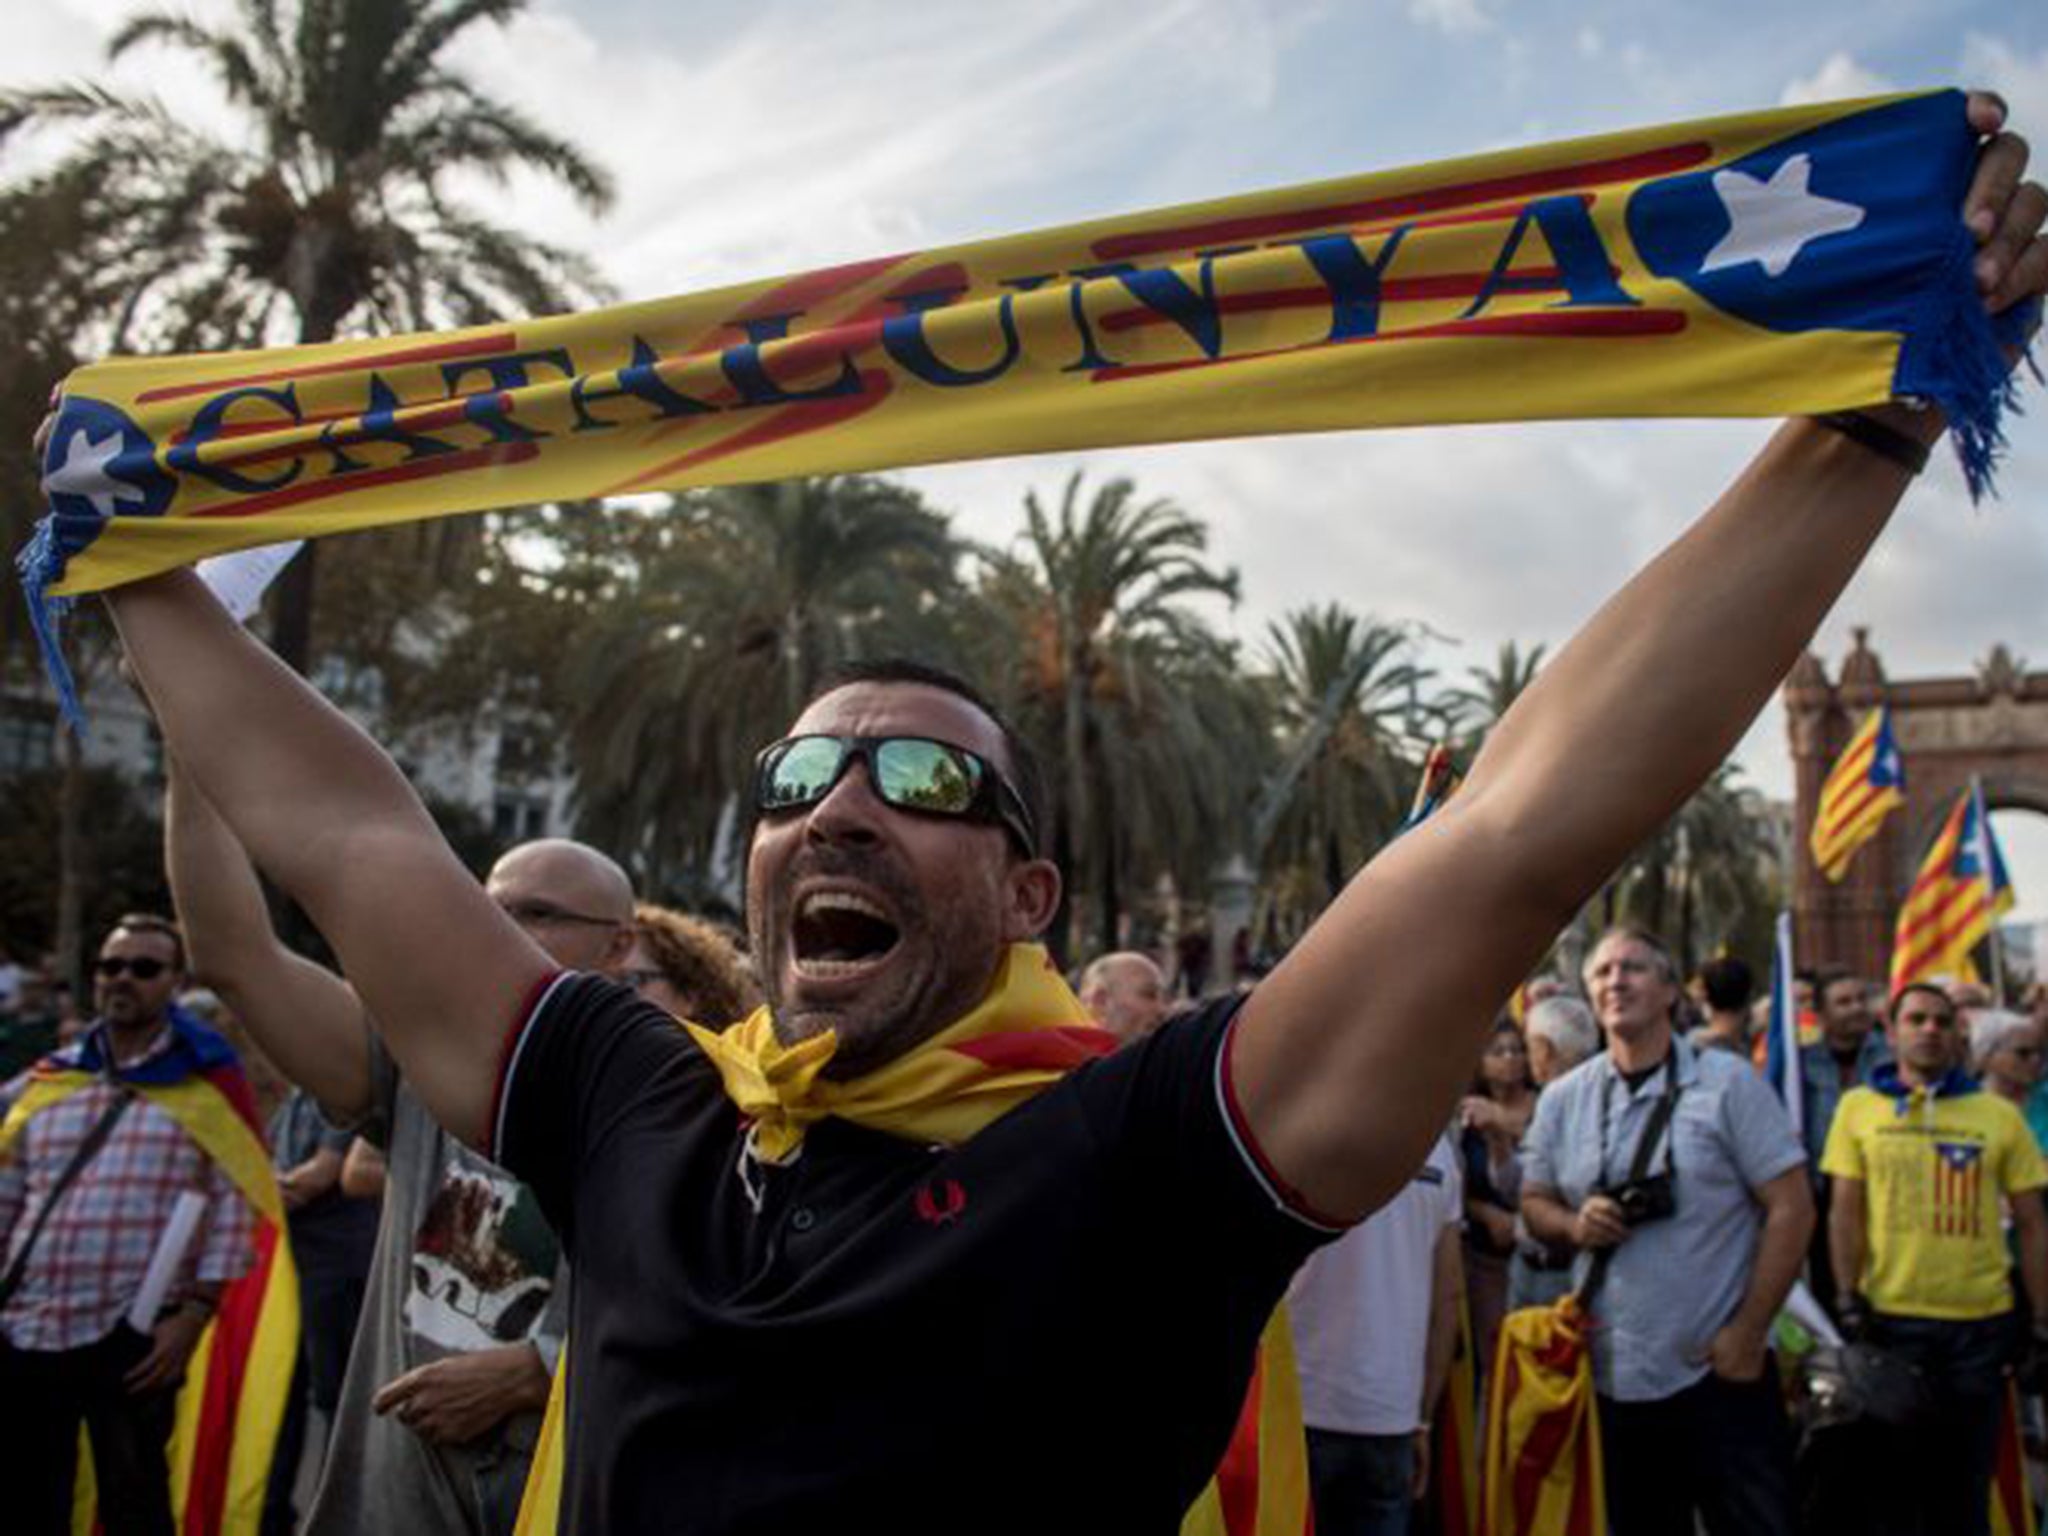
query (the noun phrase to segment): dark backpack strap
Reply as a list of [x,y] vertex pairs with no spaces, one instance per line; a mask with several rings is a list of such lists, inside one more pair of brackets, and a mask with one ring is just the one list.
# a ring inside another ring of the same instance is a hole
[[50,1216],[70,1186],[105,1145],[117,1123],[137,1096],[132,1089],[116,1086],[113,1100],[78,1145],[70,1160],[59,1174],[15,1258],[0,1281],[0,1307],[4,1307],[21,1283],[36,1244]]
[[[1632,1158],[1628,1178],[1630,1185],[1641,1180],[1647,1173],[1656,1148],[1672,1121],[1679,1096],[1674,1043],[1672,1056],[1668,1060],[1667,1086],[1646,1123]],[[1582,1307],[1590,1310],[1602,1286],[1618,1244],[1595,1251],[1585,1282],[1578,1288],[1577,1299]]]

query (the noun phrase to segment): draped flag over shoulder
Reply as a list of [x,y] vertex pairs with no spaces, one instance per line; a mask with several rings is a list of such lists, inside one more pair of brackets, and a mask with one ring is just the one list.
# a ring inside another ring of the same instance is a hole
[[1971,274],[1975,244],[1958,217],[1977,149],[1961,92],[1943,91],[1763,112],[1520,149],[842,266],[685,297],[443,333],[224,355],[114,359],[72,374],[43,469],[52,509],[22,563],[46,643],[44,595],[89,593],[231,549],[508,505],[1053,450],[1352,427],[1605,416],[1766,415],[1862,406],[1903,394],[1937,400],[1955,429],[1973,491],[1987,483],[2010,386],[2001,349],[2024,337],[2024,316],[1986,317]]
[[1997,918],[2012,907],[2016,898],[1984,804],[1980,785],[1973,782],[1960,796],[1930,846],[1898,915],[1891,958],[1890,989],[1894,993],[1907,983],[1944,975],[1975,977],[1972,951],[1991,934]]
[[[255,1103],[231,1049],[219,1035],[182,1010],[172,1009],[173,1049],[118,1077],[174,1120],[227,1175],[256,1214],[255,1255],[249,1271],[229,1284],[189,1363],[177,1400],[169,1455],[174,1515],[179,1536],[255,1536],[260,1528],[273,1455],[298,1354],[299,1298],[280,1192],[257,1123]],[[97,1081],[103,1066],[93,1036],[38,1063],[0,1127],[0,1157],[6,1157],[32,1115]],[[82,1528],[94,1528],[87,1513]]]
[[1856,852],[1875,835],[1888,815],[1904,802],[1904,766],[1894,738],[1888,706],[1881,706],[1866,716],[1823,783],[1809,844],[1816,864],[1830,882],[1840,882]]

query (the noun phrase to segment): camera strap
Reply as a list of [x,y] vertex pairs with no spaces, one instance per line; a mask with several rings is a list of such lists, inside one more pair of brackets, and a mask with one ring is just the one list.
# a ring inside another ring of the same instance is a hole
[[[1680,1093],[1677,1075],[1677,1043],[1674,1039],[1666,1059],[1665,1088],[1651,1112],[1636,1145],[1626,1182],[1633,1185],[1646,1176],[1657,1147],[1671,1124]],[[1585,1282],[1577,1290],[1578,1303],[1589,1311],[1603,1284],[1619,1244],[1594,1251]],[[1604,1082],[1600,1108],[1602,1159],[1599,1177],[1604,1180],[1606,1176],[1604,1152],[1608,1089],[1613,1085],[1610,1077]]]

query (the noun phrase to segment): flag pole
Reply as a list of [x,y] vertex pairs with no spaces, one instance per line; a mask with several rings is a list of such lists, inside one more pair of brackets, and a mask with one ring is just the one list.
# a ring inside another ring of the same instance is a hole
[[1988,936],[1993,991],[1996,1007],[2008,1007],[2006,980],[1996,906],[1997,893],[1991,853],[1992,841],[1980,775],[1972,774],[1971,791],[1974,803],[1978,845],[1978,858],[1988,918]]

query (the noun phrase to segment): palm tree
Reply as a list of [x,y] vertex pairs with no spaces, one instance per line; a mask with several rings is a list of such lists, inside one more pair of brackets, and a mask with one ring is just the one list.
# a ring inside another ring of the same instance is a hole
[[1441,714],[1439,705],[1422,701],[1419,688],[1433,676],[1411,659],[1413,636],[1409,630],[1329,605],[1293,610],[1268,628],[1272,689],[1280,730],[1302,753],[1297,778],[1271,819],[1275,862],[1321,870],[1321,905],[1333,898],[1346,880],[1400,825],[1415,769],[1401,739],[1421,714]]
[[1066,483],[1056,510],[1028,493],[1021,552],[989,555],[981,594],[997,617],[983,642],[1001,646],[1009,662],[989,670],[1003,677],[1005,698],[1049,763],[1057,763],[1053,847],[1078,890],[1091,893],[1098,947],[1115,948],[1128,878],[1141,862],[1200,881],[1240,813],[1262,738],[1228,646],[1187,603],[1207,595],[1235,603],[1239,577],[1207,564],[1207,528],[1168,500],[1140,501],[1130,480],[1109,480],[1085,499],[1078,472]]
[[584,832],[634,852],[650,880],[678,887],[706,865],[753,753],[797,713],[830,665],[851,657],[899,652],[950,660],[953,615],[962,599],[956,568],[961,550],[946,519],[908,488],[871,477],[850,476],[715,489],[679,496],[658,516],[610,515],[635,527],[629,543],[611,548],[598,575],[584,567],[585,633],[567,660],[565,687]]
[[[450,196],[450,180],[478,173],[501,184],[523,171],[560,181],[594,212],[610,204],[610,179],[579,150],[483,92],[442,60],[449,45],[479,22],[507,22],[526,0],[298,0],[236,0],[233,22],[218,28],[164,11],[132,16],[108,43],[110,62],[148,43],[184,50],[207,63],[246,128],[242,143],[222,142],[148,97],[127,97],[90,84],[0,92],[0,145],[24,128],[65,125],[79,130],[58,171],[80,175],[125,216],[115,263],[127,282],[108,340],[116,351],[142,346],[245,345],[267,340],[327,341],[349,329],[365,333],[477,322],[509,311],[542,312],[603,288],[581,257],[485,219]],[[308,546],[281,585],[276,642],[281,655],[303,668],[309,645],[316,546]]]
[[1501,644],[1492,667],[1472,666],[1466,669],[1471,685],[1447,691],[1443,699],[1460,725],[1467,754],[1476,752],[1487,732],[1498,722],[1537,676],[1547,647],[1540,642],[1524,653],[1512,639]]
[[1770,873],[1777,849],[1758,792],[1739,782],[1740,769],[1724,763],[1656,834],[1636,849],[1608,885],[1599,902],[1604,921],[1634,920],[1669,938],[1682,967],[1689,972],[1697,960],[1742,936],[1751,916],[1773,910]]

